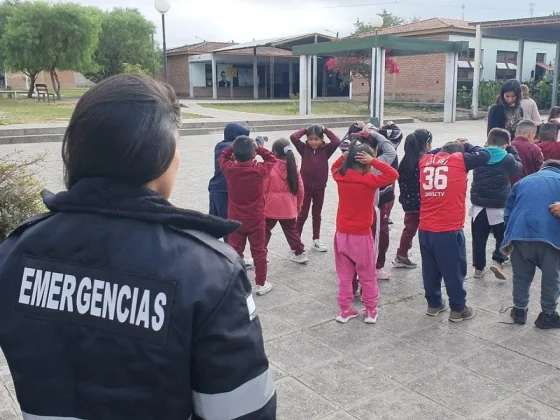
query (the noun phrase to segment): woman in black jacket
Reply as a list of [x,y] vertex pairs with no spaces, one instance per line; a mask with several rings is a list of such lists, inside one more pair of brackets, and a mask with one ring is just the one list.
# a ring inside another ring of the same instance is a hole
[[123,419],[226,419],[271,420],[276,418],[276,394],[263,343],[261,328],[243,263],[230,246],[217,240],[237,229],[238,223],[175,207],[167,201],[175,184],[180,159],[179,148],[180,105],[172,89],[148,77],[124,74],[101,81],[79,100],[64,137],[62,151],[67,192],[42,194],[49,212],[22,223],[0,247],[0,344],[9,365],[24,418]]
[[505,129],[509,132],[511,137],[515,137],[516,128],[519,122],[523,120],[523,111],[520,104],[522,98],[520,81],[512,79],[503,83],[497,103],[492,106],[489,111],[488,117],[487,134],[494,128],[500,128]]

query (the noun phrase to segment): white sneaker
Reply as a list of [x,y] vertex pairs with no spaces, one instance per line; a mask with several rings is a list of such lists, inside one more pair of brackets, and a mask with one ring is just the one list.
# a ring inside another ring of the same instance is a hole
[[383,269],[377,269],[377,279],[386,281],[390,279],[390,274],[386,271]]
[[270,282],[266,281],[264,285],[262,286],[257,285],[256,288],[256,294],[260,296],[266,295],[268,293],[272,290],[273,286]]
[[324,244],[323,245],[319,239],[317,239],[313,241],[313,248],[315,251],[322,252],[327,252],[328,249]]
[[303,254],[297,255],[293,254],[290,258],[290,260],[299,264],[304,264],[308,262],[308,257],[307,257],[305,252],[301,253]]
[[483,278],[486,272],[486,270],[479,270],[475,269],[473,276],[474,279],[479,279]]
[[252,269],[254,265],[254,261],[253,258],[244,258],[244,262],[246,270]]

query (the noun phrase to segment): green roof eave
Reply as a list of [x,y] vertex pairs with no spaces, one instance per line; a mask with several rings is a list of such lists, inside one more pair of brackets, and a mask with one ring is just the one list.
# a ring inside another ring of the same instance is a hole
[[370,50],[376,47],[390,49],[395,56],[426,54],[431,54],[468,51],[468,42],[462,41],[457,42],[414,38],[408,38],[391,35],[381,35],[377,37],[373,36],[362,38],[349,38],[338,41],[326,42],[314,44],[309,44],[293,47],[292,54],[296,56],[307,55],[340,55],[354,51]]

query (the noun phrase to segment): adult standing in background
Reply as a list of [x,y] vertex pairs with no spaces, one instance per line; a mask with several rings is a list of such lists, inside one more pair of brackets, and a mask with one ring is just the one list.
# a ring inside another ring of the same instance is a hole
[[530,90],[528,86],[522,83],[521,90],[522,98],[520,102],[521,107],[523,111],[523,119],[530,120],[536,123],[539,128],[542,123],[542,120],[536,103],[530,96]]
[[489,109],[487,130],[488,134],[493,128],[499,128],[506,129],[510,134],[512,138],[515,137],[517,124],[524,119],[523,110],[520,103],[522,98],[520,81],[512,79],[505,82],[502,86],[497,102]]

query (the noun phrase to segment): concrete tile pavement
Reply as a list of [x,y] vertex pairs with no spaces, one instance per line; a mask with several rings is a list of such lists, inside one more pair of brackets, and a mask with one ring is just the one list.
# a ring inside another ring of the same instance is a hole
[[[538,277],[534,283],[529,322],[525,327],[509,325],[508,315],[499,313],[503,305],[511,306],[511,279],[501,283],[491,275],[474,281],[470,268],[466,284],[469,302],[478,309],[477,318],[460,324],[449,324],[446,313],[434,318],[426,317],[420,268],[404,271],[387,267],[392,276],[389,282],[380,282],[381,306],[378,325],[368,327],[359,319],[343,325],[335,323],[337,282],[332,252],[321,254],[310,251],[307,267],[288,262],[288,247],[279,227],[274,233],[270,245],[269,277],[275,288],[268,296],[255,298],[264,332],[265,344],[279,393],[279,419],[363,420],[504,419],[560,419],[560,332],[539,331],[531,324],[539,312]],[[207,211],[207,183],[213,170],[212,151],[219,135],[181,138],[180,145],[183,161],[176,190],[172,199],[175,204],[202,211]],[[50,190],[62,189],[60,142],[36,145],[0,146],[0,154],[17,148],[26,157],[46,149],[47,157],[37,174]],[[416,128],[425,127],[433,132],[436,147],[459,137],[468,137],[476,144],[484,144],[485,128],[482,120],[450,124],[432,123],[403,125],[405,134]],[[6,361],[0,355],[0,420],[20,417]],[[334,235],[337,200],[336,186],[330,180],[323,215],[323,241],[330,246]],[[391,243],[387,261],[394,257],[403,224],[403,211],[397,202],[392,213]],[[302,236],[307,246],[311,244],[310,220]],[[411,257],[419,262],[419,250],[416,242]],[[289,136],[286,131],[271,134],[271,139]],[[466,225],[467,244],[471,241],[470,228]]]

